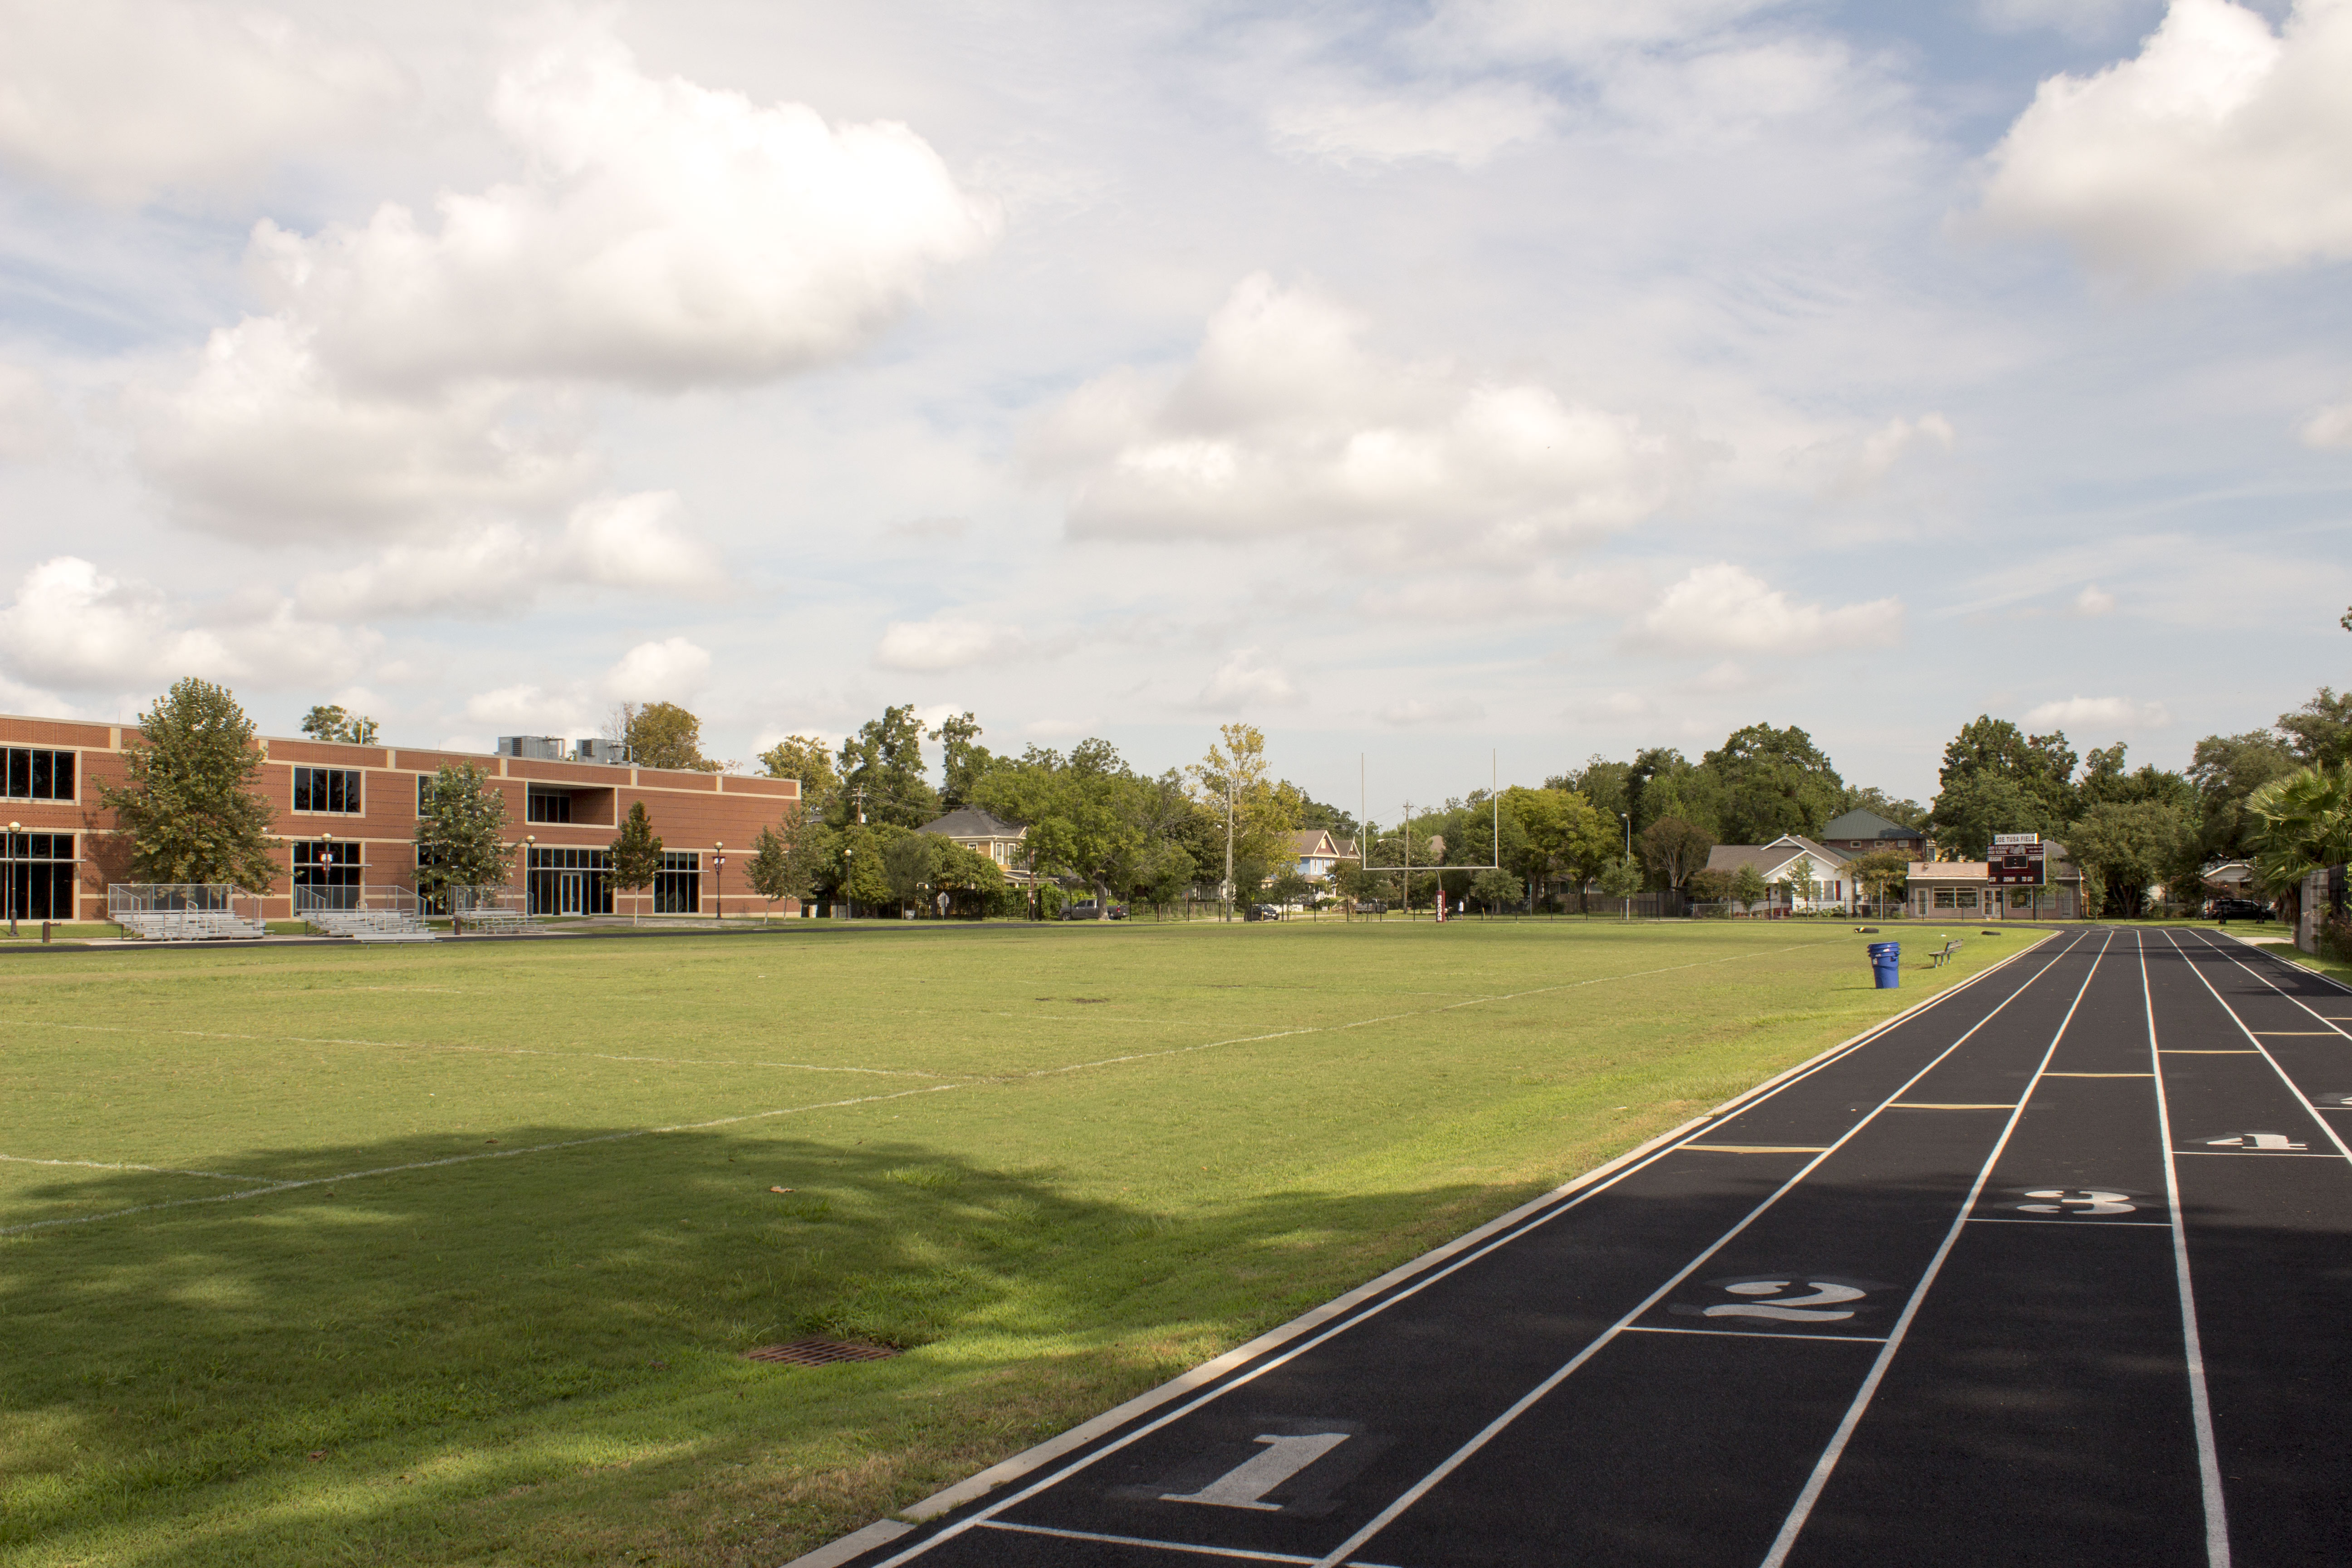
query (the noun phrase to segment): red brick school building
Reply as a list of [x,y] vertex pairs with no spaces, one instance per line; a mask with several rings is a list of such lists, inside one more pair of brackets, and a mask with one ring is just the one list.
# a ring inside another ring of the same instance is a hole
[[[279,878],[263,895],[265,919],[293,919],[295,886],[415,886],[415,838],[421,788],[445,764],[479,768],[506,805],[509,840],[519,847],[510,880],[526,893],[531,914],[747,914],[796,911],[793,900],[770,905],[753,891],[743,871],[760,829],[775,825],[798,800],[798,781],[637,767],[627,763],[572,760],[604,748],[532,737],[503,740],[498,755],[268,737],[257,788],[274,810]],[[104,921],[109,883],[129,881],[129,847],[100,804],[98,784],[122,782],[124,740],[137,741],[136,726],[0,716],[0,819],[6,823],[0,919]],[[629,807],[641,800],[664,847],[664,870],[643,895],[617,891],[611,884],[608,847]]]

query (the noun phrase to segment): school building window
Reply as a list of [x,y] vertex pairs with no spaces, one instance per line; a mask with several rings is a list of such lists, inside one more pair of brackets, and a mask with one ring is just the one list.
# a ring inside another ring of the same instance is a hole
[[572,820],[572,797],[569,792],[531,789],[527,794],[527,820],[535,823],[569,824]]
[[362,846],[346,841],[299,841],[293,846],[293,882],[296,887],[357,887],[362,882]]
[[5,846],[5,862],[0,864],[0,919],[69,921],[75,918],[75,841],[73,834],[0,834],[0,846]]
[[1935,889],[1934,893],[1934,907],[1937,909],[1950,909],[1955,907],[1955,890],[1950,889]]
[[5,750],[5,784],[7,799],[72,801],[75,797],[77,764],[75,752],[17,747]]
[[358,814],[362,811],[362,773],[357,770],[327,769],[298,766],[294,770],[294,811],[300,812]]
[[541,915],[587,915],[613,913],[613,895],[609,851],[601,849],[535,847],[530,849],[527,868],[529,912]]
[[666,850],[663,855],[663,869],[656,876],[654,910],[657,913],[698,913],[699,852]]

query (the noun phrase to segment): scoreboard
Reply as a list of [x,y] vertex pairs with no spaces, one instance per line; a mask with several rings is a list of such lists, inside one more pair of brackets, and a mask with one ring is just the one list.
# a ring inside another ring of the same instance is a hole
[[2037,834],[1994,835],[1987,855],[1989,880],[1993,884],[2010,886],[2039,886],[2044,884],[2044,847]]

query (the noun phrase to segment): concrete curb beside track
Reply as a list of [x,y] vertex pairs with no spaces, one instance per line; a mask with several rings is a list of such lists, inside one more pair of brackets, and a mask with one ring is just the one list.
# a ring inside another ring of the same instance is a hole
[[1564,1198],[1676,1141],[1776,1087],[1946,1001],[2040,948],[2058,933],[2054,930],[1959,983],[1918,1002],[1726,1100],[1711,1110],[1318,1307],[1154,1388],[875,1522],[792,1560],[782,1568],[837,1568],[934,1519],[1028,1473],[1287,1342],[1529,1217]]

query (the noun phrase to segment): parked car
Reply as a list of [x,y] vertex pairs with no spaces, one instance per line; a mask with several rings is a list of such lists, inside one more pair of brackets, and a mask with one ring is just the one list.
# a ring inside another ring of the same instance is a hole
[[2219,899],[2212,905],[2212,918],[2223,925],[2232,919],[2268,921],[2275,917],[2271,905],[2256,900],[2242,899]]
[[1276,906],[1265,903],[1250,905],[1245,910],[1244,919],[1250,921],[1279,920],[1283,911]]
[[1112,904],[1106,910],[1096,902],[1090,900],[1065,905],[1060,917],[1065,920],[1120,920],[1128,917],[1127,905]]

